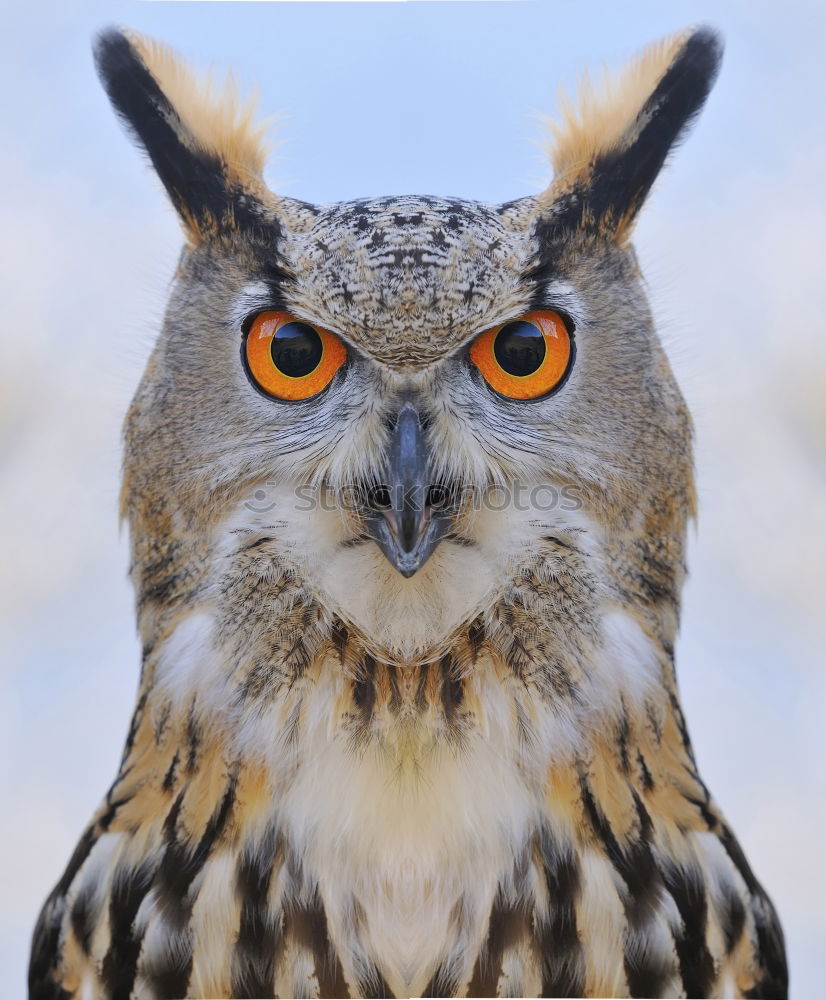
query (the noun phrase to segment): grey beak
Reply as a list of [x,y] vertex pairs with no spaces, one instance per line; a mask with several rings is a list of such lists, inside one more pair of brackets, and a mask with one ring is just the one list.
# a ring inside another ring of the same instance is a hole
[[375,512],[366,518],[366,530],[377,543],[391,564],[405,577],[410,577],[422,567],[450,527],[450,518],[443,511],[434,511],[429,502],[430,486],[429,462],[424,435],[418,410],[412,402],[406,401],[400,408],[391,437],[384,483],[389,503],[379,507],[374,506]]

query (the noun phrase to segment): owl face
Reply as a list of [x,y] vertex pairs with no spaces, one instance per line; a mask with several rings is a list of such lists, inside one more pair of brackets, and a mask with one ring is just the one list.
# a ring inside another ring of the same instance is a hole
[[[690,427],[684,405],[656,337],[627,233],[671,143],[706,96],[718,55],[701,31],[675,40],[644,57],[601,144],[580,121],[557,149],[558,180],[545,194],[498,206],[434,197],[381,198],[318,207],[273,196],[260,181],[260,152],[243,121],[192,107],[192,87],[175,102],[181,76],[168,53],[139,39],[113,33],[100,44],[99,66],[110,95],[146,147],[185,224],[188,237],[162,334],[127,421],[125,509],[141,534],[180,548],[198,538],[190,557],[214,582],[243,575],[250,545],[260,544],[271,562],[274,587],[285,573],[390,660],[425,658],[535,566],[544,540],[575,544],[609,580],[643,527],[680,540],[692,505]],[[639,104],[638,87],[647,74],[650,84]],[[540,572],[553,577],[546,558]]]
[[[157,467],[158,442],[166,440],[158,483],[166,483],[193,520],[208,518],[214,553],[233,552],[232,539],[267,535],[276,564],[290,567],[336,615],[365,634],[386,657],[409,658],[428,654],[530,564],[545,537],[595,531],[610,512],[648,487],[640,457],[685,447],[679,424],[652,425],[644,414],[654,389],[663,414],[682,406],[654,335],[630,250],[580,237],[550,248],[556,264],[550,277],[543,272],[543,246],[525,223],[533,203],[502,208],[430,199],[399,198],[333,206],[308,219],[305,205],[272,219],[281,240],[227,238],[186,250],[162,337],[143,387],[141,433],[131,437],[130,464]],[[491,385],[469,354],[485,332],[540,312],[564,315],[574,349],[564,383],[536,399],[510,399]],[[245,360],[245,341],[257,316],[280,312],[313,329],[328,331],[345,346],[346,360],[323,389],[306,400],[283,400],[261,391]],[[406,498],[391,502],[376,491],[408,490],[412,532],[406,543],[400,538]],[[220,572],[237,573],[232,557]],[[404,479],[405,457],[415,466]]]

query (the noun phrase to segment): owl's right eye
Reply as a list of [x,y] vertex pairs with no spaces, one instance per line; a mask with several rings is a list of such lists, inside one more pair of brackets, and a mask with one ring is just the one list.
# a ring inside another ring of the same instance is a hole
[[245,338],[243,355],[248,375],[257,387],[273,398],[289,401],[306,400],[320,393],[329,383],[347,359],[347,349],[339,338],[325,329],[305,322],[285,312],[269,311],[259,314],[254,318]]

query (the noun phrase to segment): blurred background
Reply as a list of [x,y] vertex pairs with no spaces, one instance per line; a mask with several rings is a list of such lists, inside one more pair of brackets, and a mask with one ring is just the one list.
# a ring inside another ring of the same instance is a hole
[[723,73],[696,128],[656,188],[637,230],[636,242],[663,338],[695,418],[700,511],[693,537],[678,662],[683,698],[702,773],[730,819],[785,923],[795,998],[820,997],[826,924],[824,708],[826,704],[826,279],[826,125],[823,112],[826,7],[814,0],[682,2],[314,3],[44,3],[6,7],[0,54],[3,110],[0,385],[0,522],[3,538],[0,584],[0,867],[0,965],[4,996],[23,996],[29,937],[36,914],[117,768],[140,666],[124,542],[117,516],[121,421],[159,325],[182,237],[157,181],[121,131],[94,76],[90,39],[104,24],[123,23],[167,41],[200,66],[234,67],[243,84],[259,82],[262,111],[278,119],[268,180],[279,193],[315,201],[397,193],[437,193],[500,202],[539,190],[549,180],[535,115],[554,112],[557,82],[574,83],[583,67],[618,66],[644,44],[690,23],[707,22],[721,29],[728,44]]

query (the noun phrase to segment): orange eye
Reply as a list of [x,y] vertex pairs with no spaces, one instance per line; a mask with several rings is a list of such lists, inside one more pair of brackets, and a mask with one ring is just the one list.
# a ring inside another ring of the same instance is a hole
[[547,310],[537,310],[526,314],[518,319],[490,329],[481,334],[472,345],[469,352],[470,358],[493,389],[500,394],[511,399],[526,400],[536,399],[547,394],[561,383],[570,367],[573,351],[571,340],[564,322],[558,313]]
[[271,311],[256,316],[247,334],[244,347],[244,356],[248,373],[256,385],[267,394],[278,399],[293,401],[306,400],[316,395],[326,387],[347,359],[347,351],[341,340],[329,331],[299,320],[287,313]]

